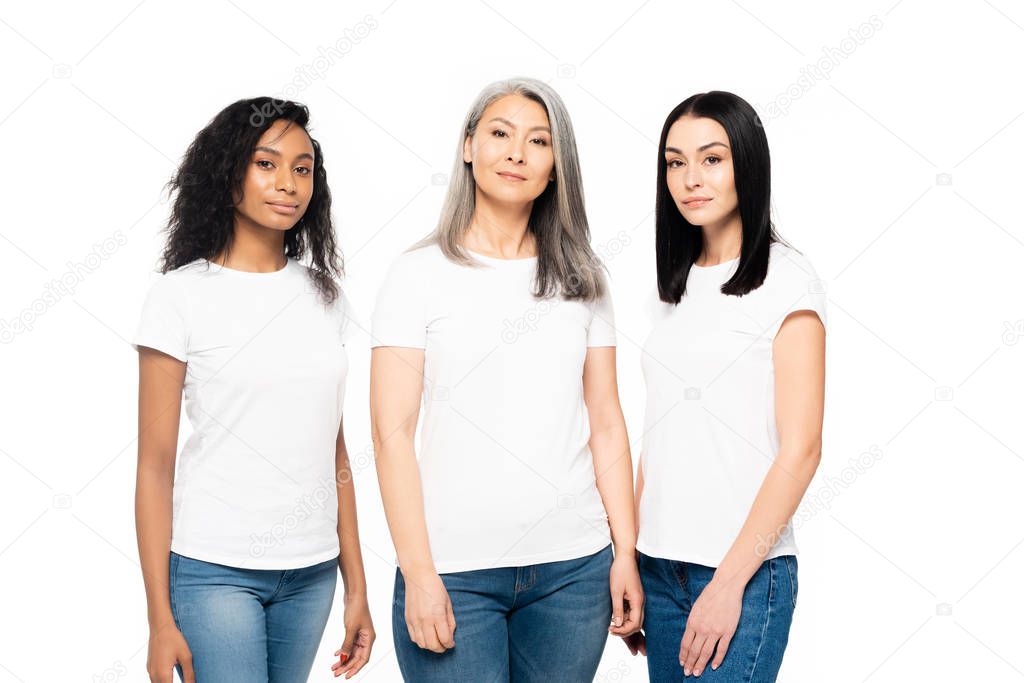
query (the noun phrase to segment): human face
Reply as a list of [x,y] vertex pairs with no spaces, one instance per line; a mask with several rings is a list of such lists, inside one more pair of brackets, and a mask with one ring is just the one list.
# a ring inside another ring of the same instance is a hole
[[733,162],[727,134],[723,126],[713,119],[684,116],[676,121],[669,129],[664,152],[666,163],[666,182],[670,193],[680,213],[692,225],[712,228],[722,226],[738,216],[738,197],[735,186]]
[[313,192],[314,150],[309,136],[302,127],[284,120],[277,120],[261,137],[254,149],[243,183],[243,195],[235,197],[235,208],[238,215],[257,225],[273,230],[286,231],[294,226],[304,215]]
[[478,191],[494,201],[513,204],[529,204],[542,194],[549,183],[554,180],[554,159],[551,144],[550,122],[544,108],[534,100],[518,95],[507,95],[496,100],[486,107],[474,135],[465,140],[463,154],[464,161],[471,164]]

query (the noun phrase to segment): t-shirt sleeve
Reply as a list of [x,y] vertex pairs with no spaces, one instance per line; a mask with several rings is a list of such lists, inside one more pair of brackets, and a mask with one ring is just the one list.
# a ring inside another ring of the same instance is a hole
[[362,326],[356,313],[346,292],[342,290],[339,295],[340,303],[340,337],[342,345],[348,344],[356,333]]
[[785,255],[785,262],[780,265],[783,283],[775,299],[775,316],[769,331],[770,336],[774,339],[788,315],[797,311],[808,310],[817,314],[823,326],[827,328],[826,297],[825,287],[811,263],[802,255],[793,252]]
[[593,314],[588,330],[587,341],[587,347],[597,347],[616,346],[616,334],[612,299],[606,280],[604,294],[598,299],[590,303]]
[[371,347],[391,346],[426,349],[427,318],[423,288],[428,279],[427,274],[421,273],[418,261],[403,253],[391,266],[377,295],[371,323]]
[[144,302],[136,332],[130,344],[137,350],[143,346],[163,352],[183,362],[187,362],[187,356],[189,337],[189,326],[188,303],[183,289],[165,273],[151,285]]

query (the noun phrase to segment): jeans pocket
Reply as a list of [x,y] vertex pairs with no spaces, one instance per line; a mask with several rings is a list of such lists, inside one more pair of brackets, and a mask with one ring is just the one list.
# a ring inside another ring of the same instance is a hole
[[786,567],[790,582],[792,605],[794,609],[796,606],[799,586],[798,573],[798,565],[796,557],[792,555],[787,555],[785,558]]

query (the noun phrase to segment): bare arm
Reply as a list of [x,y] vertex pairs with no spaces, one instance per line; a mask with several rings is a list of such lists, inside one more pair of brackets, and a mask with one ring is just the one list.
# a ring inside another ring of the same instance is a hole
[[137,539],[146,593],[150,634],[148,670],[152,681],[171,681],[173,663],[182,663],[187,682],[193,680],[190,652],[174,622],[170,608],[169,569],[171,530],[172,497],[182,393],[186,364],[159,351],[141,346],[139,356],[138,460],[135,504]]
[[344,427],[342,422],[337,436],[335,461],[337,475],[338,525],[337,531],[339,538],[340,550],[339,565],[345,589],[346,600],[361,597],[365,599],[367,588],[359,534],[353,475],[344,436]]
[[334,654],[340,659],[331,666],[336,677],[344,674],[347,679],[357,674],[368,661],[376,637],[368,604],[366,580],[359,536],[354,480],[344,435],[344,425],[342,420],[336,440],[335,466],[338,508],[338,523],[337,530],[340,548],[339,565],[345,589],[344,602],[345,637],[341,646]]
[[454,619],[447,593],[433,563],[425,518],[420,474],[414,448],[416,428],[423,386],[424,350],[400,347],[377,347],[372,350],[370,387],[371,401],[371,426],[379,484],[386,516],[402,574],[406,582],[406,619],[410,638],[421,647],[437,652],[453,646]]
[[615,556],[610,579],[613,608],[613,626],[609,631],[615,635],[627,636],[639,630],[643,619],[643,595],[637,568],[635,552],[637,533],[633,489],[633,473],[628,436],[618,396],[615,347],[595,347],[587,349],[583,377],[584,400],[587,407],[591,431],[589,444],[592,454],[597,486],[608,516]]
[[636,529],[633,490],[633,475],[629,441],[618,395],[615,359],[616,347],[592,347],[587,350],[583,376],[584,398],[587,407],[591,432],[589,443],[593,458],[597,486],[609,518],[612,539],[616,554],[635,555]]
[[414,447],[423,383],[424,352],[418,349],[391,347],[373,348],[371,364],[371,428],[380,488],[387,520],[403,575],[434,572],[424,515],[421,483]]

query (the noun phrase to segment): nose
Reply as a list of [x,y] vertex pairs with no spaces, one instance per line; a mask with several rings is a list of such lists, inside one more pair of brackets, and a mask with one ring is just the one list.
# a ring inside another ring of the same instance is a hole
[[694,165],[687,165],[684,179],[687,187],[692,189],[703,186],[700,169]]
[[524,151],[522,147],[522,141],[519,141],[512,143],[507,160],[517,164],[521,164],[525,163],[525,158]]
[[275,178],[275,188],[280,191],[284,191],[289,194],[295,192],[296,187],[295,184],[291,169],[280,166]]

